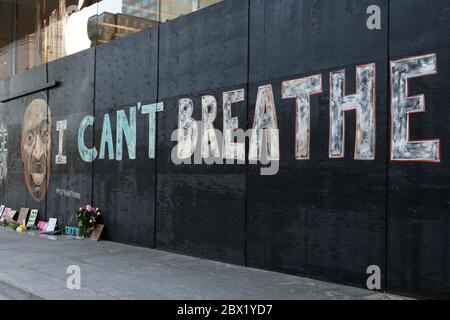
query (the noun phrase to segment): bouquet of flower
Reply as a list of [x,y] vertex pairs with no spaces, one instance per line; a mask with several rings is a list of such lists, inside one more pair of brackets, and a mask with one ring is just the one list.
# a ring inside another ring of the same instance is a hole
[[26,226],[24,225],[19,225],[16,229],[16,231],[22,233],[22,232],[26,232],[27,230]]
[[76,217],[78,225],[80,229],[80,233],[83,235],[87,235],[93,231],[97,223],[97,220],[101,213],[100,212],[98,208],[88,205],[87,205],[83,207],[80,207],[78,211],[76,213]]
[[8,220],[7,223],[7,224],[11,229],[15,230],[21,225],[16,222],[17,221],[12,220]]

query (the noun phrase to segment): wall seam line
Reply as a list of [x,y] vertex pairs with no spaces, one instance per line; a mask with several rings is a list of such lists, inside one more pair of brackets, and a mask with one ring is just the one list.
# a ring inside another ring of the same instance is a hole
[[[94,121],[92,140],[92,144],[95,145],[95,131],[96,109],[96,84],[97,78],[96,80],[97,74],[97,46],[95,46],[93,50],[94,50],[94,61],[93,88],[93,104],[92,106]],[[95,181],[94,176],[95,172],[94,167],[95,165],[95,161],[91,161],[91,201],[93,206],[97,206],[95,205],[94,192],[94,185]]]
[[[155,160],[154,177],[154,211],[153,224],[154,222],[153,231],[153,248],[157,249],[156,248],[157,236],[157,198],[158,172],[157,168],[158,148],[158,129],[159,127],[158,122],[159,114],[160,113],[156,112],[155,121],[155,157],[154,162]],[[159,104],[159,93],[160,61],[160,30],[161,20],[160,22],[157,27],[157,55],[156,70],[157,68],[156,75],[156,100]],[[161,14],[161,3],[159,3],[159,11]],[[161,19],[161,15],[159,13],[159,21]]]
[[[250,105],[249,101],[250,85],[250,30],[251,24],[250,20],[251,14],[251,0],[247,0],[247,82],[246,87],[247,93],[246,95],[247,99],[246,103],[247,107],[246,116],[246,127],[248,131],[249,125],[249,111]],[[245,167],[246,167],[245,174],[245,197],[244,201],[245,205],[244,214],[245,214],[244,219],[244,266],[248,266],[248,254],[247,250],[248,246],[248,182],[249,168],[246,160]],[[248,154],[247,149],[245,154]]]
[[389,222],[388,224],[389,212],[389,176],[390,154],[390,134],[391,136],[390,127],[390,98],[390,72],[389,68],[390,64],[390,0],[388,0],[387,7],[388,14],[387,23],[387,67],[387,75],[386,73],[387,85],[386,83],[387,88],[386,97],[387,95],[386,108],[387,127],[386,138],[387,143],[386,166],[386,180],[385,217],[385,251],[384,280],[385,278],[384,293],[388,292],[388,255],[389,247],[388,238],[389,240],[388,232]]

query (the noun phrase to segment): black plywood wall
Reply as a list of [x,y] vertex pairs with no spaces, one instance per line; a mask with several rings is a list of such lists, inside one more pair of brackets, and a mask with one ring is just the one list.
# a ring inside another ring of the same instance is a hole
[[[92,203],[92,180],[93,168],[92,163],[84,162],[78,154],[77,142],[79,126],[84,116],[94,114],[94,84],[95,50],[91,49],[48,64],[48,75],[49,81],[58,81],[60,85],[48,90],[48,101],[52,124],[52,171],[50,177],[50,183],[47,195],[47,206],[46,211],[49,217],[58,218],[60,225],[76,225],[74,213],[79,207],[85,204]],[[56,163],[56,156],[59,151],[59,132],[56,127],[57,121],[67,121],[63,137],[62,154],[66,157],[64,165]],[[84,141],[89,146],[93,145],[93,130],[86,130]]]
[[[58,217],[62,224],[73,224],[73,212],[81,205],[92,203],[102,209],[105,228],[104,239],[172,251],[199,257],[311,277],[362,287],[366,286],[368,265],[378,265],[382,272],[382,289],[389,292],[427,297],[450,297],[450,207],[449,110],[450,92],[450,6],[447,0],[426,1],[364,0],[226,0],[221,3],[123,39],[64,58],[0,82],[0,97],[6,97],[29,90],[33,93],[0,104],[0,119],[8,131],[8,172],[0,187],[0,202],[14,208],[27,207],[40,209],[41,218]],[[232,116],[239,119],[239,129],[252,128],[258,87],[272,85],[280,137],[280,158],[278,174],[261,176],[261,165],[173,164],[171,155],[177,142],[170,139],[178,124],[178,101],[182,98],[192,99],[194,106],[193,118],[202,121],[201,96],[212,95],[217,99],[217,116],[213,127],[223,131],[222,92],[245,89],[245,99],[232,105]],[[439,138],[441,143],[441,163],[407,163],[390,161],[390,80],[389,61],[434,53],[437,57],[437,74],[409,80],[409,95],[425,94],[426,112],[410,115],[410,139],[415,140]],[[330,159],[328,153],[329,136],[330,72],[345,69],[345,92],[350,95],[356,91],[356,66],[376,64],[376,153],[373,161],[354,161],[354,148],[356,117],[354,112],[345,112],[345,156],[341,159]],[[31,201],[24,184],[24,170],[20,147],[22,119],[27,105],[37,97],[48,102],[52,125],[51,170],[48,190],[42,202]],[[136,107],[136,159],[131,159],[124,140],[122,160],[105,158],[87,162],[81,159],[77,146],[79,124],[87,114],[96,117],[93,126],[88,127],[83,138],[86,145],[99,151],[105,115],[110,117],[115,156],[117,112],[123,110],[128,117],[132,107]],[[281,82],[318,74],[322,76],[322,93],[311,97],[311,125],[310,160],[295,160],[295,100],[281,98]],[[156,114],[156,156],[149,159],[149,119],[138,106],[163,101],[165,110]],[[67,119],[63,151],[67,158],[65,166],[54,162],[59,146],[56,122]],[[367,7],[377,5],[381,10],[381,31],[366,28]],[[34,87],[57,80],[59,86],[35,92]]]
[[422,0],[415,1],[391,1],[389,55],[391,61],[413,56],[434,53],[437,57],[437,74],[409,80],[409,91],[411,96],[424,94],[426,112],[411,115],[410,133],[411,139],[416,140],[440,138],[441,147],[441,162],[437,164],[423,163],[389,163],[388,208],[388,243],[387,252],[388,266],[387,270],[389,290],[401,293],[412,293],[419,296],[430,297],[449,298],[450,294],[450,159],[450,129],[448,125],[450,118],[450,7],[449,1],[437,1],[429,2]]
[[[248,185],[248,242],[247,253],[249,265],[292,273],[297,273],[361,286],[367,277],[365,270],[370,265],[384,266],[386,199],[386,109],[387,28],[373,31],[365,27],[367,16],[360,12],[372,4],[378,5],[383,12],[387,12],[387,1],[267,1],[251,1],[250,56],[250,91],[249,118],[253,120],[258,86],[272,84],[280,133],[280,168],[278,174],[271,176],[261,176],[259,166],[249,166]],[[344,159],[330,159],[328,155],[329,123],[329,72],[341,69],[346,69],[346,94],[355,93],[355,66],[368,63],[377,63],[377,152],[375,161],[354,161],[355,117],[354,112],[346,112],[346,139]],[[311,97],[311,119],[310,160],[296,160],[294,153],[295,147],[295,99],[281,99],[281,81],[296,79],[317,74],[322,76],[322,94]],[[385,26],[387,17],[382,22]]]
[[[217,101],[217,116],[214,124],[216,128],[222,130],[223,115],[222,102],[222,92],[247,87],[248,53],[248,1],[229,1],[161,26],[160,31],[160,42],[159,99],[165,102],[165,110],[158,115],[157,182],[157,208],[156,231],[157,247],[203,257],[239,264],[244,264],[246,195],[246,165],[206,165],[192,164],[174,165],[171,159],[171,153],[177,142],[170,142],[172,132],[178,127],[178,98],[191,98],[194,103],[193,118],[200,122],[202,118],[201,99],[202,95],[213,95]],[[238,116],[241,128],[246,128],[247,103],[245,101],[233,106],[233,116]]]

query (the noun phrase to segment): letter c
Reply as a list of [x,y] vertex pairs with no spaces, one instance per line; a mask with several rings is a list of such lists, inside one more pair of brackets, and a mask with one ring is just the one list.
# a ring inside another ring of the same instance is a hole
[[87,127],[89,126],[93,126],[95,117],[91,115],[87,115],[89,116],[84,117],[80,125],[78,135],[78,150],[81,157],[83,161],[87,162],[91,162],[95,160],[98,154],[98,153],[95,147],[91,148],[89,148],[85,145],[84,140],[84,133]]

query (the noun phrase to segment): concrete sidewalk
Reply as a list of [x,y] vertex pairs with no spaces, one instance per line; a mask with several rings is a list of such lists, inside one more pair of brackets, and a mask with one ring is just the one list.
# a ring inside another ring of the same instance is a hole
[[[365,290],[287,275],[225,264],[176,254],[104,241],[96,242],[89,240],[68,239],[62,236],[54,237],[42,236],[38,234],[21,234],[0,226],[0,299],[228,299],[388,299],[399,299],[399,297],[375,293]],[[66,282],[69,275],[65,272],[70,265],[79,266],[81,271],[81,290],[67,290]]]

